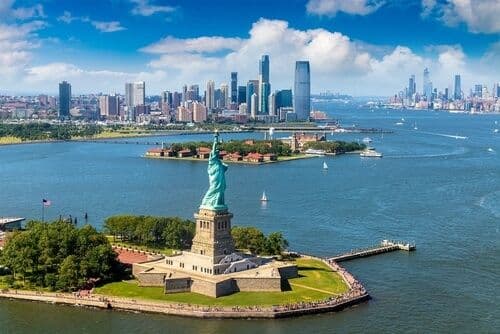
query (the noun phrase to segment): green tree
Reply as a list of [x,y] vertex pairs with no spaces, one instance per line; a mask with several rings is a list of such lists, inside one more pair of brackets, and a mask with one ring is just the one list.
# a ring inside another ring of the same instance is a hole
[[57,287],[62,290],[72,290],[78,287],[82,282],[80,282],[79,270],[76,256],[70,255],[64,259],[60,266],[58,279],[57,283]]

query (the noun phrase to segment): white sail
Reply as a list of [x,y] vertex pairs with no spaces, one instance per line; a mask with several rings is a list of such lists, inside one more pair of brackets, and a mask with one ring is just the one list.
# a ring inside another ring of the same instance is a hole
[[268,200],[266,195],[265,192],[265,190],[262,195],[261,200],[262,201],[264,202]]
[[326,170],[328,169],[328,164],[327,166],[326,162],[323,162],[323,169]]

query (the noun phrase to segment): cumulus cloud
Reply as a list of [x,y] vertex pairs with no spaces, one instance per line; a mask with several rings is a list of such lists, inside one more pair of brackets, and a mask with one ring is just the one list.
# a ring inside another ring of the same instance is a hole
[[134,6],[132,9],[131,13],[135,15],[146,16],[151,16],[158,13],[171,13],[177,10],[175,7],[162,5],[155,5],[151,4],[150,0],[129,0]]
[[46,91],[47,87],[53,87],[54,91],[60,81],[66,80],[73,84],[73,90],[76,92],[89,92],[88,88],[92,87],[92,92],[119,92],[123,90],[123,84],[127,81],[132,81],[145,80],[148,84],[158,85],[166,79],[166,72],[162,71],[142,72],[128,72],[104,70],[84,69],[73,64],[58,62],[43,65],[30,67],[26,68],[26,74],[24,78],[23,83],[35,89]]
[[228,38],[216,36],[210,37],[204,37],[184,39],[180,39],[170,36],[169,36],[157,42],[145,47],[139,50],[148,53],[168,53],[191,52],[214,52],[224,50],[234,50],[238,48],[242,42],[240,38]]
[[126,30],[126,28],[122,26],[120,22],[116,21],[100,21],[92,20],[88,17],[77,17],[73,16],[69,11],[64,11],[63,15],[59,16],[57,20],[69,24],[75,21],[79,21],[89,23],[96,28],[100,32],[108,33]]
[[385,2],[381,0],[309,0],[306,6],[307,12],[312,14],[330,16],[335,16],[338,12],[342,12],[353,15],[367,15],[372,13],[379,9]]
[[443,2],[439,2],[434,0],[422,0],[422,17],[433,17],[452,27],[465,22],[469,31],[475,33],[500,33],[500,1],[496,0],[447,0]]
[[38,47],[39,44],[35,37],[35,32],[45,27],[45,23],[41,21],[32,21],[32,22],[21,24],[13,24],[9,25],[0,23],[0,71],[4,76],[4,78],[13,77],[27,65],[32,58],[32,50]]
[[14,7],[15,0],[2,0],[0,3],[0,17],[8,20],[13,19],[21,20],[25,20],[37,18],[44,18],[45,16],[43,6],[40,4],[30,7]]

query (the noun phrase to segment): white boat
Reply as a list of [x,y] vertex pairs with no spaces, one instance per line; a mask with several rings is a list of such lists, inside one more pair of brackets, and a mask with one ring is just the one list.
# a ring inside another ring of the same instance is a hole
[[498,133],[499,131],[499,129],[494,129],[494,133]]
[[418,130],[417,124],[415,121],[414,126],[414,130]]
[[487,152],[494,152],[494,149],[490,148],[486,149],[489,151]]
[[395,125],[401,126],[405,124],[402,122],[397,122],[396,121]]
[[267,197],[265,193],[265,191],[264,191],[260,200],[262,202],[266,202],[268,201]]
[[372,141],[372,139],[368,137],[364,137],[362,141],[365,143],[371,143]]
[[361,152],[360,155],[362,157],[367,157],[380,158],[384,155],[382,153],[375,151],[372,147]]
[[306,154],[321,155],[325,155],[326,152],[324,150],[308,149],[307,150],[303,152]]
[[326,162],[323,162],[323,170],[328,170],[328,164],[327,166]]

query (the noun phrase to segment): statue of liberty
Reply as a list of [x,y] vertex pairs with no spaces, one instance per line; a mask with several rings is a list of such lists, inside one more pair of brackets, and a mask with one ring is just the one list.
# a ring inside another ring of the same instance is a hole
[[212,148],[209,158],[208,169],[209,183],[209,187],[202,201],[200,208],[215,210],[227,210],[224,199],[224,193],[226,188],[225,175],[228,166],[221,161],[219,157],[219,150],[218,146],[219,142],[219,135],[216,130]]

